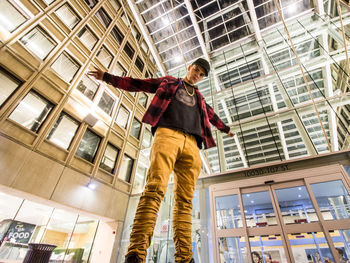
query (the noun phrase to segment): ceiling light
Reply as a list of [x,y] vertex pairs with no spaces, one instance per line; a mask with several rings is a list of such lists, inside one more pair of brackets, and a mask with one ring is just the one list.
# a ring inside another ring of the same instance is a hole
[[295,4],[293,4],[287,7],[287,12],[291,14],[291,13],[295,13],[297,10],[297,5]]
[[177,61],[177,63],[182,61],[182,57],[179,55],[177,55],[174,60],[176,63]]
[[88,188],[92,190],[95,190],[97,188],[97,184],[92,182],[89,182],[87,185]]
[[161,18],[161,19],[164,26],[168,26],[170,23],[168,19],[164,17]]

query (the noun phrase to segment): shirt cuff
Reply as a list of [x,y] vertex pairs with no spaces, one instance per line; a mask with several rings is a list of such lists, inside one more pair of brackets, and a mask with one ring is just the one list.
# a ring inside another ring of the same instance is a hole
[[103,81],[107,83],[110,83],[111,75],[112,74],[110,74],[106,72],[105,72],[103,76]]

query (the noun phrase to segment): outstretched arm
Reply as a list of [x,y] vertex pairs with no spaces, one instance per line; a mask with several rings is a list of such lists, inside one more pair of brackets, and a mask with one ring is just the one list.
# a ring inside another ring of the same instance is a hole
[[228,133],[226,134],[230,137],[233,137],[235,134],[230,131],[230,127],[229,127],[223,123],[223,122],[210,106],[206,102],[206,108],[208,115],[210,123],[211,123],[218,129],[223,132]]
[[128,77],[120,77],[110,74],[99,69],[95,67],[95,71],[89,71],[87,74],[90,76],[92,76],[98,80],[104,81],[109,84],[110,84],[115,87],[121,89],[131,92],[135,92],[142,91],[151,93],[155,93],[158,88],[160,84],[164,79],[165,78],[145,79],[136,79]]

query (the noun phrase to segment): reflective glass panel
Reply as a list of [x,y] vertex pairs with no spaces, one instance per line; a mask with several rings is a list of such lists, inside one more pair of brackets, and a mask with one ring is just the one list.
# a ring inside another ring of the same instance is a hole
[[310,185],[313,192],[317,201],[319,207],[322,213],[322,215],[325,220],[342,219],[346,219],[350,218],[350,203],[349,194],[342,181],[338,180],[336,181],[332,181],[313,184]]
[[247,255],[247,251],[244,237],[221,237],[223,238],[219,238],[218,242],[219,246],[219,262],[222,263],[247,263],[248,261]]
[[93,80],[93,79],[86,75],[84,75],[82,79],[79,83],[77,87],[77,91],[78,90],[91,100],[93,99],[97,91],[99,85],[98,84],[98,83]]
[[79,23],[80,19],[79,17],[74,11],[69,4],[65,4],[58,9],[57,9],[55,13],[69,29],[72,29]]
[[317,215],[310,199],[309,195],[305,186],[299,186],[297,187],[287,188],[275,190],[281,212],[282,214],[283,220],[285,224],[304,223],[316,222],[318,219]]
[[334,260],[323,232],[311,232],[307,233],[302,233],[288,234],[288,238],[292,249],[293,256],[296,262],[304,262],[327,263],[334,262]]
[[230,195],[228,196],[223,196],[217,197],[215,198],[216,208],[217,228],[220,229],[227,229],[238,228],[243,226],[242,222],[242,218],[240,208],[239,202],[238,195]]
[[129,118],[130,112],[125,107],[121,105],[116,119],[116,123],[121,127],[125,129],[127,128],[127,126]]
[[98,104],[99,108],[100,108],[106,113],[109,115],[111,115],[113,110],[113,108],[115,104],[115,100],[108,92],[104,91],[103,92],[103,93]]
[[[284,250],[282,240],[280,235],[267,235],[265,236],[255,236],[249,237],[249,240],[251,248],[251,255],[253,263],[282,262],[287,262],[286,256]],[[300,260],[296,262],[301,262]]]
[[80,65],[68,54],[64,52],[55,60],[55,61],[51,66],[63,79],[64,80],[69,83],[73,79],[75,75],[78,71],[80,67]]
[[106,147],[105,152],[102,158],[100,165],[101,168],[113,174],[115,166],[119,151],[117,148],[112,145],[108,143]]
[[79,126],[79,123],[69,116],[63,112],[61,112],[61,114],[52,128],[47,138],[49,140],[61,147],[65,149],[68,149],[74,137]]
[[101,140],[101,137],[97,135],[93,132],[88,129],[87,129],[84,135],[77,151],[76,154],[86,160],[92,163],[93,162]]
[[0,70],[0,83],[1,81],[0,90],[0,106],[7,100],[16,89],[20,86],[21,82],[11,75],[5,71],[1,69]]
[[340,229],[342,230],[337,230],[330,232],[330,235],[335,246],[335,247],[337,254],[336,256],[339,258],[340,263],[348,263],[350,259],[350,229]]
[[18,9],[18,8],[9,1],[2,0],[4,1],[0,1],[0,18],[1,16],[0,22],[0,26],[7,30],[7,31],[12,32],[25,22],[27,19]]
[[54,105],[34,91],[30,91],[22,100],[9,117],[12,120],[18,123],[34,132],[38,132],[42,124],[52,109]]
[[126,155],[124,155],[122,160],[122,164],[121,165],[119,175],[118,173],[118,178],[127,182],[130,182],[132,172],[134,161],[133,159]]
[[24,45],[31,51],[41,59],[45,59],[47,56],[54,48],[57,44],[56,43],[41,27],[37,26],[23,37],[20,41]]
[[264,192],[259,192],[244,194],[242,196],[243,203],[245,216],[246,217],[247,227],[254,227],[259,226],[257,227],[277,225],[277,223],[273,207],[271,202],[270,195],[268,191],[262,191]]
[[132,123],[131,132],[130,130],[131,136],[132,134],[135,138],[139,139],[140,138],[141,128],[141,122],[135,118],[134,118]]
[[86,26],[77,34],[77,35],[83,44],[90,50],[92,50],[96,43],[97,43],[98,39],[92,31]]

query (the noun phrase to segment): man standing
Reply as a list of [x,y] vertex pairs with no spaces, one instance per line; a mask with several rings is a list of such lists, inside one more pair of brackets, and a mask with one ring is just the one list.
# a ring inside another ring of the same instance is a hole
[[234,136],[229,127],[225,125],[206,102],[195,84],[202,80],[209,73],[210,65],[205,59],[199,58],[189,66],[184,79],[169,76],[153,79],[135,79],[128,77],[117,77],[97,69],[88,73],[97,79],[105,81],[117,88],[132,92],[142,91],[156,94],[141,121],[152,125],[152,132],[155,136],[151,151],[150,159],[151,163],[148,171],[145,188],[140,199],[134,220],[133,227],[130,237],[130,243],[126,257],[125,263],[134,263],[145,262],[146,254],[152,238],[159,208],[166,191],[170,174],[174,170],[174,195],[175,203],[173,211],[173,228],[175,248],[175,262],[180,263],[194,262],[192,255],[191,227],[192,211],[192,202],[195,186],[201,167],[201,162],[199,150],[203,144],[206,149],[215,146],[215,142],[212,136],[209,121],[221,131],[227,133],[230,138]]

